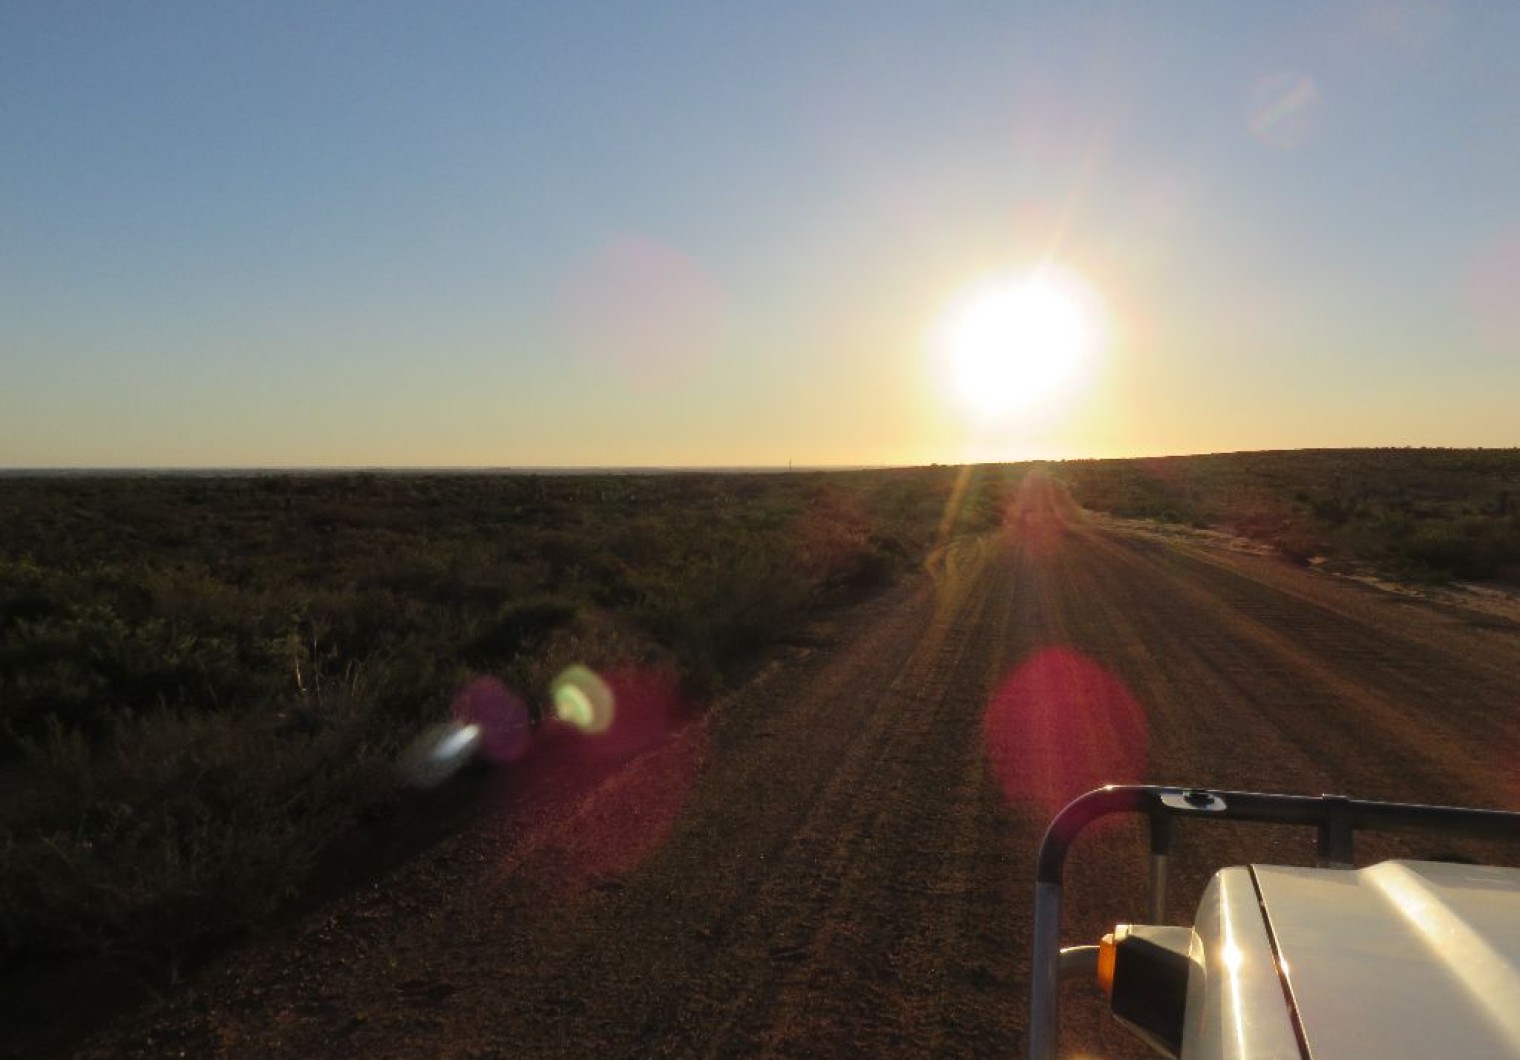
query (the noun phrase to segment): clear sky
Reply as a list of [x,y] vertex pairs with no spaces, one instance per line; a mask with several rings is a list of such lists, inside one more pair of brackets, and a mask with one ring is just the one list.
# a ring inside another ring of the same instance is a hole
[[[1322,3],[893,3],[887,2],[133,3],[9,0],[0,9],[0,466],[625,465],[873,464],[1357,445],[1514,446],[1520,436],[1520,4],[1376,0]],[[1050,260],[1086,285],[1096,340],[1065,389],[990,417],[955,393],[933,336],[949,307],[978,283]]]

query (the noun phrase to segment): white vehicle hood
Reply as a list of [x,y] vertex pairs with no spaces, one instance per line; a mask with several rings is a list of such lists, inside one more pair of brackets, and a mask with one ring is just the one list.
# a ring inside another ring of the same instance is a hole
[[1252,866],[1264,914],[1302,1040],[1313,1060],[1349,1058],[1520,1057],[1520,869],[1412,861],[1390,861],[1359,870],[1313,869],[1273,866]]

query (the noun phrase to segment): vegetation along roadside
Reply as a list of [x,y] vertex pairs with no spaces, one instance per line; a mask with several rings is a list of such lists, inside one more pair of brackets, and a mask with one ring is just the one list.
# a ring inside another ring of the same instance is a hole
[[263,918],[301,888],[320,852],[395,802],[397,755],[421,729],[447,716],[456,693],[485,674],[542,716],[553,677],[573,664],[596,669],[631,664],[670,675],[697,704],[721,687],[752,652],[785,632],[807,609],[921,561],[938,538],[992,526],[1016,468],[934,468],[850,472],[525,475],[387,473],[225,476],[19,476],[0,479],[0,879],[0,960],[10,978],[40,964],[74,961],[115,968],[154,984],[173,979],[204,948]]

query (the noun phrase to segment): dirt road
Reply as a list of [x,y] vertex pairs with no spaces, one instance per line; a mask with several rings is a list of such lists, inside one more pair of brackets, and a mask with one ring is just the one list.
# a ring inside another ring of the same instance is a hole
[[[1516,762],[1520,707],[1520,624],[1379,592],[1262,557],[1170,540],[1088,520],[1037,479],[1000,534],[961,542],[939,554],[927,572],[854,609],[817,619],[742,689],[694,723],[649,732],[614,768],[501,782],[487,819],[380,882],[231,957],[159,1007],[91,1040],[81,1055],[270,1057],[879,1055],[1014,1056],[1022,1054],[1033,851],[1049,811],[1098,782],[1141,780],[1520,808]],[[1069,936],[1075,941],[1143,910],[1139,834],[1121,825],[1087,842],[1070,875]],[[1180,833],[1175,911],[1185,913],[1213,862],[1312,857],[1312,836],[1248,827]],[[1142,1051],[1073,1004],[1067,1045],[1130,1056]],[[1388,844],[1365,852],[1432,852],[1428,846]]]

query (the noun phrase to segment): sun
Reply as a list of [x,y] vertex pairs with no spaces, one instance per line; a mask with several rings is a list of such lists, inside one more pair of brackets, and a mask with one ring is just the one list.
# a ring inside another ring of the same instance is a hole
[[1025,272],[999,275],[970,287],[949,306],[936,329],[935,346],[953,393],[966,410],[981,420],[990,421],[1046,404],[1082,377],[1102,341],[1103,315],[1094,291],[1073,272],[1049,263]]

